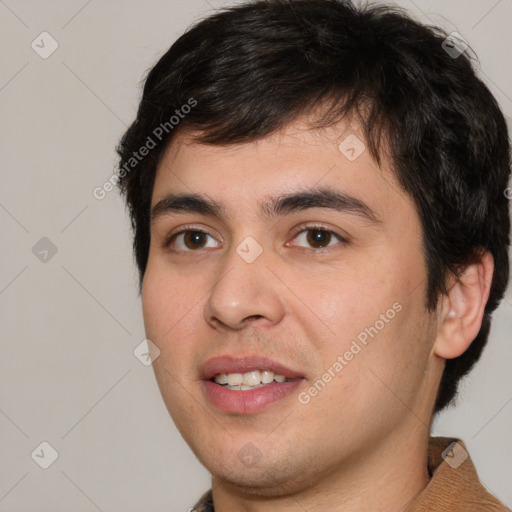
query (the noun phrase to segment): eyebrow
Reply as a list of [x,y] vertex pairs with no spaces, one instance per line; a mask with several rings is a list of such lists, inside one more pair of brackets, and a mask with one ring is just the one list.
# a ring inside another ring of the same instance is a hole
[[[268,199],[259,204],[260,212],[263,217],[270,220],[276,217],[283,216],[296,212],[314,208],[322,208],[356,215],[373,224],[378,224],[382,222],[374,211],[360,199],[346,193],[323,188],[313,188],[289,193]],[[174,194],[170,193],[163,198],[151,209],[151,223],[161,216],[183,213],[195,213],[222,219],[227,217],[225,208],[219,203],[208,197],[198,194]]]

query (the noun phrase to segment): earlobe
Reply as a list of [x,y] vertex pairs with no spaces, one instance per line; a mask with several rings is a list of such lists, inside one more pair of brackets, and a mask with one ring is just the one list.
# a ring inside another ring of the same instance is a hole
[[494,269],[494,261],[492,255],[488,252],[484,252],[478,262],[469,265],[458,278],[454,278],[447,294],[442,296],[439,311],[438,332],[434,346],[434,354],[445,359],[456,358],[465,352],[477,335],[481,326],[485,308],[489,295]]

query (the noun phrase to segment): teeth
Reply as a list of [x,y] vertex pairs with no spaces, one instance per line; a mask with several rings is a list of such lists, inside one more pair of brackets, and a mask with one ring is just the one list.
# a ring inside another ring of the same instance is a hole
[[240,373],[233,373],[227,375],[227,380],[228,385],[232,386],[241,385],[243,381],[243,375]]
[[227,384],[228,384],[228,381],[227,374],[223,373],[218,375],[215,377],[215,382],[222,385]]
[[243,374],[243,385],[248,386],[255,386],[260,384],[260,372],[257,370],[249,372]]
[[270,384],[274,381],[281,383],[287,380],[284,375],[275,375],[272,371],[264,370],[253,370],[255,371],[250,371],[243,374],[239,373],[222,373],[215,376],[214,381],[218,384],[226,386],[230,389],[245,390],[254,389],[266,384]]
[[261,382],[265,384],[267,384],[273,382],[274,378],[274,373],[270,371],[262,371],[261,374]]

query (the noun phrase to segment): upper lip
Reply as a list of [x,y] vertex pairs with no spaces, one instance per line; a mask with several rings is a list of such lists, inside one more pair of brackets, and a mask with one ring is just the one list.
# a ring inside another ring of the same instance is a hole
[[203,380],[209,380],[221,373],[244,373],[256,370],[267,370],[271,371],[275,374],[282,375],[288,379],[301,378],[301,374],[287,367],[282,364],[265,357],[254,355],[242,357],[237,357],[229,355],[225,355],[209,359],[203,366],[201,370],[201,376]]

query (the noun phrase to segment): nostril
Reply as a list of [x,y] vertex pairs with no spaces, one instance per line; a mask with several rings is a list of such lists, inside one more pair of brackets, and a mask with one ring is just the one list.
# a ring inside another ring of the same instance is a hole
[[263,317],[262,315],[253,315],[248,317],[247,317],[243,320],[245,321],[256,320],[260,318],[264,318]]

